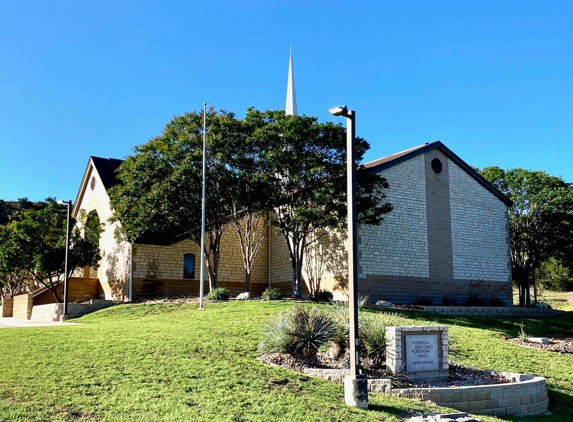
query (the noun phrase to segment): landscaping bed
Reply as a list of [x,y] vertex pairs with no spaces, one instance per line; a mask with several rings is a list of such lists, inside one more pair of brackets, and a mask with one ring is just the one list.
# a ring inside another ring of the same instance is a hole
[[537,342],[525,340],[518,338],[510,338],[505,340],[508,342],[517,345],[536,349],[559,353],[564,353],[573,354],[573,338],[560,339],[558,338],[548,338],[550,344],[544,344]]

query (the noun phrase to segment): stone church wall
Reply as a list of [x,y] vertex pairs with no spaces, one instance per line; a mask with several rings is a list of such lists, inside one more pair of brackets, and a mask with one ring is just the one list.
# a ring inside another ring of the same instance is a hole
[[476,280],[510,281],[510,267],[507,207],[474,179],[455,164],[450,164],[450,186],[452,239],[454,279]]
[[359,229],[359,273],[370,274],[380,274],[404,277],[429,277],[425,181],[424,156],[418,156],[385,170],[382,174],[387,180],[390,186],[386,193],[386,201],[392,203],[394,210],[384,216],[384,220],[380,226],[373,226],[361,225]]

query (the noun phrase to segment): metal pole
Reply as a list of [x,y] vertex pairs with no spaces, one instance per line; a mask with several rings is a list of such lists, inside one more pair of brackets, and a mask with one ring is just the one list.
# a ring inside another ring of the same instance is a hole
[[133,242],[131,242],[130,245],[130,261],[129,266],[130,264],[129,275],[129,284],[128,297],[128,301],[131,302],[133,298],[133,255],[134,249]]
[[65,276],[63,290],[63,298],[64,304],[63,315],[66,316],[68,315],[68,295],[69,273],[69,263],[68,256],[69,258],[70,240],[70,230],[71,210],[71,206],[72,200],[68,201],[64,201],[67,205],[67,222],[66,241],[65,262],[65,266],[64,270],[65,272]]
[[205,245],[205,221],[206,199],[206,102],[203,103],[204,108],[203,110],[204,114],[203,129],[202,162],[202,205],[201,228],[201,246],[200,277],[200,293],[199,291],[200,301],[199,308],[203,309],[204,281],[204,267]]
[[360,371],[358,329],[358,295],[356,283],[357,279],[357,228],[356,205],[356,176],[355,153],[355,111],[349,109],[346,116],[347,120],[347,196],[348,210],[347,223],[348,239],[349,243],[348,248],[348,275],[349,297],[350,335],[350,374],[356,376],[360,375]]

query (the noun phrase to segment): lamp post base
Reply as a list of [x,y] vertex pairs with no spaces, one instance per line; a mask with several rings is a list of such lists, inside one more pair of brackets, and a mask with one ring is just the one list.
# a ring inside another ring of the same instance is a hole
[[64,322],[68,320],[69,319],[69,315],[65,314],[61,314],[60,317],[60,322]]
[[344,386],[345,404],[352,407],[356,407],[362,409],[368,409],[368,395],[367,380],[364,376],[360,375],[357,376],[353,375],[346,375],[344,379]]

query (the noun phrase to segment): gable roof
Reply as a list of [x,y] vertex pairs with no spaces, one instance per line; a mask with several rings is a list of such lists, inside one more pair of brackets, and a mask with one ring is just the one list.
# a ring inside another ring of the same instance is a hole
[[[81,203],[83,194],[88,185],[90,179],[92,167],[98,174],[106,192],[114,186],[120,183],[117,177],[117,170],[124,161],[120,159],[90,156],[88,162],[82,181],[81,185],[74,203],[74,216],[77,215],[79,204]],[[175,230],[158,233],[146,233],[136,240],[136,243],[159,245],[171,245],[185,239],[189,238],[189,235],[183,234]]]
[[436,141],[431,143],[427,143],[387,156],[364,164],[364,167],[373,172],[378,172],[392,167],[396,165],[425,153],[436,149],[440,151],[461,168],[481,185],[503,202],[507,207],[512,206],[512,201],[452,151],[439,141]]
[[111,158],[105,158],[90,156],[90,158],[94,165],[97,171],[106,190],[106,191],[115,185],[119,183],[116,174],[117,170],[124,160],[117,159]]

